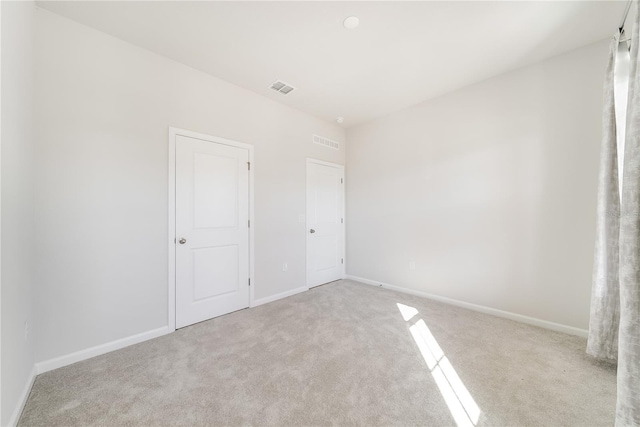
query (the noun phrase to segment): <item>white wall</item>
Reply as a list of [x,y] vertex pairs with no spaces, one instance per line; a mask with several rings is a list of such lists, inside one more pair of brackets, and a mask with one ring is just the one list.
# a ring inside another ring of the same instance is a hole
[[32,327],[34,236],[33,232],[34,214],[32,112],[33,84],[32,50],[33,39],[32,35],[35,5],[31,2],[13,2],[1,1],[1,13],[2,88],[1,141],[1,333],[1,417],[0,424],[4,426],[14,421],[30,382],[34,359],[34,344],[33,335],[25,336],[25,321]]
[[[305,211],[305,156],[344,164],[344,153],[310,143],[313,132],[343,142],[344,130],[165,58],[40,9],[36,18],[36,121],[36,182],[37,280],[36,311],[38,324],[36,358],[41,361],[167,325],[167,229],[168,129],[169,125],[255,145],[255,276],[252,280],[257,300],[305,285],[305,226],[297,220]],[[282,262],[288,262],[288,272],[282,272]]]
[[[588,324],[595,225],[595,212],[602,105],[602,88],[608,41],[588,46],[561,56],[474,85],[347,131],[347,164],[348,274],[428,293],[584,329]],[[409,270],[410,261],[415,261],[416,269]]]

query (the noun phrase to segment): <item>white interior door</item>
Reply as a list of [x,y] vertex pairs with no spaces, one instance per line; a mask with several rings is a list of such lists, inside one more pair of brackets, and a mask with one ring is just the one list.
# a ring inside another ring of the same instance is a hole
[[344,166],[308,159],[307,166],[307,286],[312,287],[343,278],[344,274]]
[[175,316],[177,329],[249,306],[249,153],[247,149],[176,134],[175,141],[176,146],[175,159],[176,170],[175,205],[176,234],[175,269],[176,285]]

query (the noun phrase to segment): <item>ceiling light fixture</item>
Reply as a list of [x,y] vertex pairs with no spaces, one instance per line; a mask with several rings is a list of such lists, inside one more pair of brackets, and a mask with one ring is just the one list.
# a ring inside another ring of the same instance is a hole
[[344,118],[342,117],[338,117],[337,116],[336,121],[338,124],[342,124],[344,122]]
[[355,16],[349,16],[351,17],[347,17],[344,21],[343,24],[346,29],[354,29],[358,27],[359,23],[359,18]]

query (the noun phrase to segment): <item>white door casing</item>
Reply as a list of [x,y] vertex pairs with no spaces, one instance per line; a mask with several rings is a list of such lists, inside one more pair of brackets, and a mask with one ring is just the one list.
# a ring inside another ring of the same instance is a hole
[[344,166],[312,159],[307,159],[307,210],[306,214],[307,230],[307,286],[312,287],[343,278],[345,273],[344,248],[345,250],[344,233]]
[[[173,149],[174,181],[174,231],[170,236],[173,245],[173,272],[174,276],[173,297],[171,287],[171,260],[170,258],[169,327],[180,328],[250,306],[251,239],[250,232],[250,166],[252,147],[237,142],[170,128],[170,154]],[[171,306],[172,298],[175,305],[173,323]]]

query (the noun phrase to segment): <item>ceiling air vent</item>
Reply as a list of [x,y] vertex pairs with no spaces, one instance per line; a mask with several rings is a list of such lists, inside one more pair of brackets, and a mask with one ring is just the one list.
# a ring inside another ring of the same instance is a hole
[[339,150],[339,143],[335,141],[317,135],[313,135],[313,143],[326,146],[334,149]]
[[275,81],[270,87],[270,89],[274,90],[285,95],[286,95],[293,91],[294,89],[295,88],[285,83],[280,81]]

